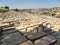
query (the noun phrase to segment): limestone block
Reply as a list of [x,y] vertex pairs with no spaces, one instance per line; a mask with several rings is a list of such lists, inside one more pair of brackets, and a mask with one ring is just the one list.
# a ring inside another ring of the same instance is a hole
[[28,39],[33,40],[46,35],[46,33],[40,32],[37,32],[29,34],[26,35]]
[[37,45],[48,45],[55,42],[56,40],[56,38],[50,35],[48,35],[44,37],[35,41],[34,44]]
[[20,36],[22,35],[18,32],[13,32],[15,33],[8,34],[1,36],[3,37],[2,42],[3,42],[2,45],[15,45],[19,43],[21,43],[27,40],[24,36]]
[[31,41],[26,41],[20,44],[17,45],[33,45]]

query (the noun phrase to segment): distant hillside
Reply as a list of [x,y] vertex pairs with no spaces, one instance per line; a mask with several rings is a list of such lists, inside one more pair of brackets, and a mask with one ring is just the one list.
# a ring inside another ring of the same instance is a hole
[[[19,11],[24,12],[26,12],[32,14],[43,15],[47,15],[52,16],[56,17],[55,16],[58,17],[57,14],[58,16],[58,14],[55,13],[59,13],[60,13],[60,9],[60,7],[53,7],[55,8],[50,8],[46,9],[48,8],[44,8],[32,9],[23,9]],[[59,15],[59,16],[60,18],[60,14]]]
[[[27,15],[25,14],[23,13],[28,13],[34,15],[42,15],[51,16],[55,17],[60,18],[60,7],[50,8],[46,9],[48,8],[44,8],[32,9],[9,9],[9,7],[2,7],[4,8],[0,8],[0,12],[3,12],[1,13],[0,14],[0,18],[6,19],[7,18],[15,18],[13,17],[17,18],[21,15]],[[4,14],[4,12],[5,12],[5,13]]]
[[[59,7],[56,7],[56,8],[49,8],[49,9],[46,9],[46,8],[38,8],[38,9],[6,9],[6,8],[1,8],[1,10],[4,10],[0,12],[0,22],[2,22],[2,23],[10,23],[11,22],[12,24],[14,24],[15,27],[19,26],[18,28],[26,26],[35,25],[35,24],[42,24],[46,26],[48,24],[51,26],[50,28],[52,28],[52,29],[57,31],[60,30],[60,8]],[[9,10],[9,11],[6,11],[6,10]],[[5,12],[4,11],[5,11]],[[57,17],[57,18],[56,18]]]
[[3,7],[0,7],[0,12],[5,12],[9,11],[9,7],[7,6]]

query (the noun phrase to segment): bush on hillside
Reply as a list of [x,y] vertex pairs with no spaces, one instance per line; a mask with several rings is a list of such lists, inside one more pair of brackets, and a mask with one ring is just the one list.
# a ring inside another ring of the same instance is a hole
[[4,8],[9,9],[9,6],[5,6]]

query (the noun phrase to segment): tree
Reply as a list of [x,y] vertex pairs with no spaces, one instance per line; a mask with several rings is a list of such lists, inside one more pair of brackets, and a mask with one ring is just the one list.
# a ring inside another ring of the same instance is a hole
[[5,6],[4,8],[9,9],[9,6]]
[[15,11],[19,11],[16,7]]

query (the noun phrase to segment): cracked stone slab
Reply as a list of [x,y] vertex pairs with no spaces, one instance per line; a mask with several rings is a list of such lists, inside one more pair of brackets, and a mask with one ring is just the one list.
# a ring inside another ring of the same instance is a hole
[[46,35],[46,33],[40,32],[36,32],[34,33],[28,34],[26,35],[28,39],[32,40],[36,39],[40,37],[42,37]]
[[10,33],[18,32],[18,31],[14,29],[12,30],[3,31],[2,34],[3,35],[12,34]]
[[44,37],[35,41],[34,44],[37,45],[48,45],[54,43],[56,40],[56,38],[50,35],[48,35]]
[[27,40],[25,37],[21,36],[19,32],[17,32],[10,34],[1,36],[3,37],[2,42],[3,42],[2,45],[15,45],[19,43],[21,43]]

